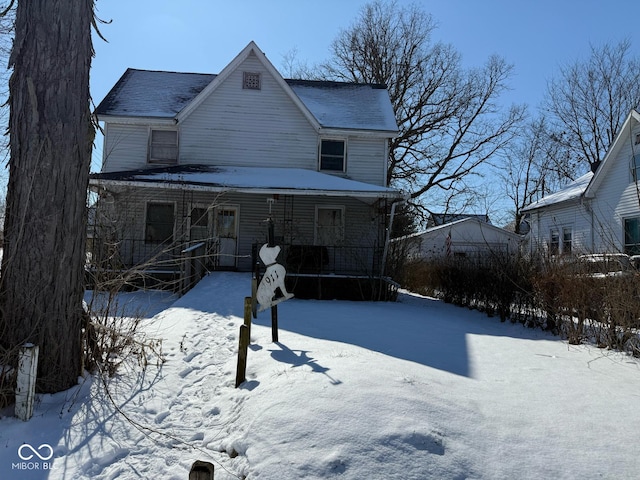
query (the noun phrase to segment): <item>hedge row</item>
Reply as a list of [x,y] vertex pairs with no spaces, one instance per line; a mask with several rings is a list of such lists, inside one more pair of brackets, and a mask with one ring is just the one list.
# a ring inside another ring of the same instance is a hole
[[442,299],[447,302],[485,312],[491,316],[499,316],[502,321],[520,322],[529,327],[548,330],[567,338],[570,343],[577,344],[587,341],[596,343],[600,347],[626,351],[640,357],[640,344],[638,333],[640,326],[640,275],[630,273],[623,276],[593,275],[584,273],[576,262],[553,262],[503,256],[497,256],[490,259],[449,258],[437,261],[419,261],[403,266],[402,284],[410,290]]

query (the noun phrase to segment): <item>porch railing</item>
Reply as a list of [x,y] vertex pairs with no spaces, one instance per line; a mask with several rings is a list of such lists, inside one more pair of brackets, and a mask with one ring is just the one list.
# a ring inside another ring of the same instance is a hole
[[287,245],[282,245],[278,260],[286,269],[288,274],[305,274],[326,275],[330,274],[356,276],[364,276],[375,277],[380,275],[381,264],[383,249],[376,247],[348,246]]
[[[110,273],[126,272],[129,277],[139,277],[146,280],[155,276],[170,276],[175,284],[174,289],[185,291],[193,285],[207,272],[218,269],[218,243],[213,239],[202,242],[194,242],[166,244],[154,244],[135,239],[125,239],[111,242],[103,239],[90,239],[87,258],[88,270],[92,272],[105,273],[108,279]],[[352,277],[380,278],[383,252],[383,247],[295,245],[281,245],[281,251],[278,257],[278,263],[284,265],[289,275],[306,276],[319,276],[336,275]],[[259,246],[255,244],[252,253],[256,261]]]

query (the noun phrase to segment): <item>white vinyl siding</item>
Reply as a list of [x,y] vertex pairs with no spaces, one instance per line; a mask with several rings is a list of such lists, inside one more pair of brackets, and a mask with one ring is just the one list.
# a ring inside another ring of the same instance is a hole
[[105,128],[105,138],[103,146],[103,172],[110,172],[140,169],[148,166],[147,158],[149,131],[149,127],[145,125],[136,125],[108,123]]
[[386,171],[387,140],[382,138],[370,137],[348,137],[348,161],[347,174],[351,179],[377,185],[385,185]]
[[[158,164],[150,164],[148,160],[151,148],[150,131],[171,131],[170,125],[156,124],[143,125],[131,123],[109,123],[105,124],[104,161],[102,172],[124,171],[173,164],[196,164],[230,166],[246,166],[299,168],[317,171],[319,167],[319,143],[322,138],[344,139],[346,143],[345,174],[351,179],[376,185],[385,185],[387,145],[387,139],[374,134],[365,136],[350,132],[328,132],[318,131],[277,81],[254,55],[250,56],[192,112],[180,122],[179,134],[174,142],[167,142]],[[260,73],[260,90],[243,89],[244,72]]]
[[[250,57],[235,71],[197,108],[181,123],[180,154],[182,162],[219,165],[273,167],[291,167],[317,170],[317,154],[318,134],[300,110],[277,82],[254,56]],[[242,89],[244,71],[261,73],[261,91]]]

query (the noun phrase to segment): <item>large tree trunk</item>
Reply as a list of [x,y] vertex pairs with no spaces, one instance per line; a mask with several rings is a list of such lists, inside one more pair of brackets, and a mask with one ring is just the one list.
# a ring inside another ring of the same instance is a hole
[[91,30],[94,0],[20,0],[17,7],[15,40],[10,62],[14,69],[10,82],[10,173],[7,195],[0,295],[0,347],[12,349],[26,342],[40,345],[40,361],[37,385],[41,392],[54,392],[69,388],[77,381],[82,359],[83,281],[86,227],[86,196],[92,144],[94,135],[89,108],[89,72],[92,55]]

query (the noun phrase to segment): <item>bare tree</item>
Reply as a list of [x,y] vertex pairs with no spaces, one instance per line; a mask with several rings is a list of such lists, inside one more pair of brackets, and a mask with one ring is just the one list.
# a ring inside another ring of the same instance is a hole
[[629,112],[640,104],[640,59],[632,55],[630,40],[624,40],[615,45],[591,46],[590,58],[575,61],[560,68],[559,76],[549,82],[543,108],[553,116],[557,142],[561,144],[583,168],[599,164],[610,146]]
[[505,152],[505,158],[497,170],[497,174],[502,180],[506,197],[511,201],[513,208],[514,232],[520,233],[521,224],[524,217],[522,210],[527,206],[541,198],[546,194],[554,191],[571,179],[573,170],[566,161],[558,162],[559,159],[566,159],[568,155],[559,143],[554,140],[554,135],[549,132],[548,123],[545,117],[539,117],[526,124],[520,131],[518,136]]
[[91,27],[94,20],[94,0],[67,0],[47,1],[19,0],[16,9],[15,38],[9,64],[13,68],[9,88],[10,172],[7,195],[0,295],[0,348],[10,350],[28,341],[40,346],[38,388],[44,392],[58,391],[74,385],[81,370],[82,346],[84,274],[86,232],[86,196],[94,128],[91,121],[89,97],[89,72],[92,56]]
[[478,167],[490,159],[509,142],[524,114],[524,107],[514,106],[504,111],[497,101],[506,88],[513,68],[498,56],[491,56],[481,68],[465,69],[461,66],[460,55],[452,46],[433,42],[431,36],[436,26],[431,16],[417,6],[401,7],[394,1],[388,2],[378,0],[364,6],[357,21],[349,28],[341,32],[332,44],[330,60],[321,66],[324,77],[337,80],[386,84],[401,132],[390,144],[389,183],[407,190],[415,203],[425,204],[425,198],[447,197],[466,190],[463,180],[467,176],[478,172]]

